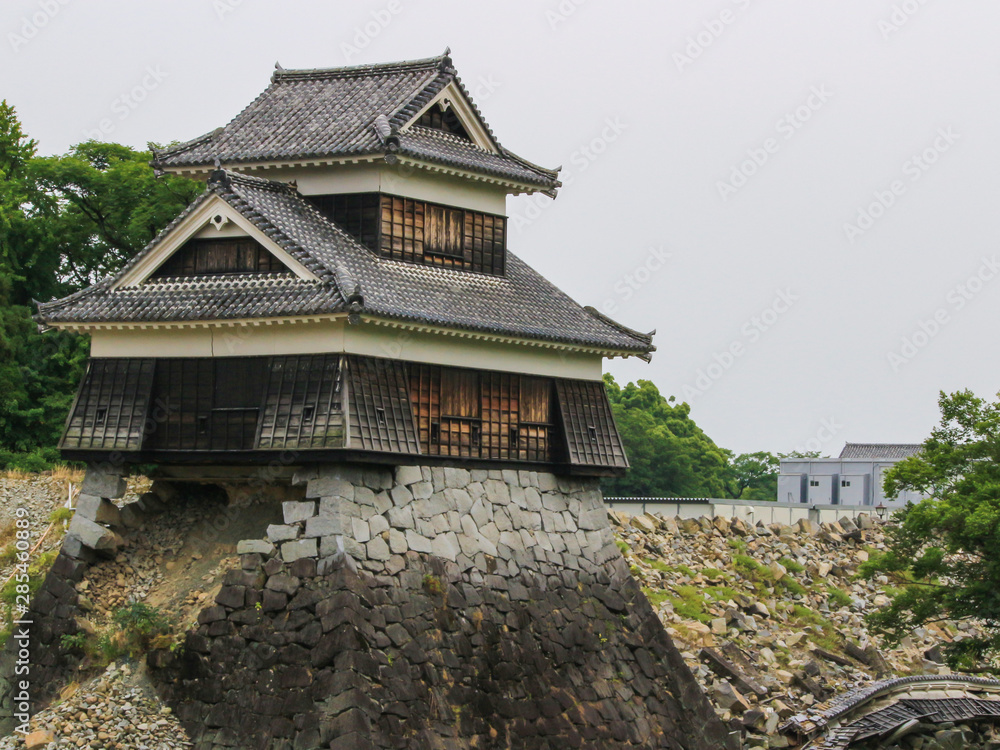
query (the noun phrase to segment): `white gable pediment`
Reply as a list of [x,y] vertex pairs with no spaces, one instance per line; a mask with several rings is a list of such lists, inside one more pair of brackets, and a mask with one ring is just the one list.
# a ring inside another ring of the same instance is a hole
[[150,278],[158,268],[192,239],[204,239],[238,237],[249,237],[256,241],[301,279],[314,282],[319,280],[314,274],[219,196],[213,194],[161,239],[154,249],[114,283],[113,289],[139,286]]
[[425,113],[434,107],[439,106],[454,113],[474,144],[485,150],[498,154],[499,151],[485,124],[478,115],[475,108],[459,86],[453,81],[446,86],[420,110],[400,130],[404,132],[414,125]]

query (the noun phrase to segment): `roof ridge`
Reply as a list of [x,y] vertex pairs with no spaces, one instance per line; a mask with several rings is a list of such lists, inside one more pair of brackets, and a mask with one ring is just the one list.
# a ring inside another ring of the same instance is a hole
[[439,68],[444,72],[452,67],[449,48],[444,54],[433,57],[404,61],[324,68],[286,69],[278,67],[272,75],[272,82],[287,80],[298,80],[322,78],[357,77],[418,70]]
[[[620,331],[636,338],[646,343],[651,343],[656,331],[654,330],[648,333],[643,333],[630,328],[607,316],[601,313],[592,306],[585,306],[583,309],[589,314],[602,322],[615,328]],[[651,350],[655,351],[655,347]]]

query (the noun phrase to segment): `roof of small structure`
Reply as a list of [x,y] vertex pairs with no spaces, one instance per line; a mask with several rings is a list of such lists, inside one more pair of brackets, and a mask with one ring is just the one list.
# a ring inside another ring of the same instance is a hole
[[[501,146],[473,103],[446,51],[445,55],[416,61],[326,69],[276,70],[267,89],[227,125],[185,143],[153,151],[153,166],[158,169],[209,168],[217,161],[223,165],[331,159],[391,154],[468,171],[550,193],[559,187],[558,171],[537,166]],[[489,149],[447,133],[415,125],[411,122],[441,91],[454,82],[489,139]]]
[[[646,357],[654,350],[652,335],[633,331],[589,308],[582,307],[509,251],[504,277],[409,263],[377,256],[328,219],[290,185],[218,169],[202,195],[115,276],[65,298],[39,305],[37,320],[47,325],[232,320],[329,315],[354,310],[365,317],[536,340],[557,342]],[[229,274],[218,276],[151,278],[136,286],[115,284],[155,250],[174,228],[213,195],[221,198],[314,275],[315,282],[292,274]]]
[[895,460],[904,459],[919,453],[922,448],[922,444],[879,444],[857,443],[847,443],[838,458],[845,459]]

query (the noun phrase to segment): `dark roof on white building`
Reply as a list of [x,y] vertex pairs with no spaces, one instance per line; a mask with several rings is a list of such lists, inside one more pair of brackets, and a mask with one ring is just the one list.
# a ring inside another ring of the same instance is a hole
[[845,459],[894,460],[905,459],[918,453],[923,448],[922,444],[878,444],[856,443],[847,443],[838,458]]
[[[653,351],[652,334],[638,333],[578,304],[509,251],[504,277],[414,264],[378,256],[334,224],[288,184],[220,170],[211,177],[206,192],[116,275],[66,298],[39,305],[37,320],[44,324],[75,323],[158,322],[269,318],[333,314],[350,311],[352,304],[362,316],[537,340],[559,342],[646,357]],[[115,288],[115,284],[161,243],[175,227],[212,195],[218,195],[318,278],[316,282],[288,274],[229,274],[221,276],[152,278],[139,285]]]
[[[267,89],[225,126],[190,141],[153,152],[153,166],[158,169],[209,168],[218,160],[223,166],[269,162],[287,162],[391,154],[461,169],[553,193],[559,187],[558,172],[532,164],[501,146],[471,100],[446,52],[443,56],[407,62],[328,69],[276,70]],[[473,109],[495,150],[488,150],[468,140],[416,125],[401,131],[436,95],[455,82]]]

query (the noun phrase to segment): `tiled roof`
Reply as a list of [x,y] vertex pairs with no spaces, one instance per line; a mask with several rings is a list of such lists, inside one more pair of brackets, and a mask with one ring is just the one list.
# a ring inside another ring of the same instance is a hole
[[[466,140],[416,126],[397,132],[446,86],[454,81],[472,102],[446,52],[443,56],[409,62],[319,70],[276,70],[268,88],[226,126],[180,145],[153,151],[153,166],[160,169],[211,166],[217,158],[223,165],[386,154],[390,150],[419,160],[455,167],[531,186],[550,192],[559,187],[558,170],[547,170],[521,158],[500,146],[478,111],[474,110],[499,153],[492,153]],[[386,144],[390,132],[393,138],[392,150]],[[381,117],[383,127],[375,127]]]
[[904,459],[919,453],[923,446],[919,444],[878,444],[846,443],[839,457],[843,459],[897,460]]
[[[64,299],[39,305],[38,321],[51,325],[67,323],[152,322],[265,318],[327,314],[346,312],[352,295],[359,286],[364,316],[538,340],[568,343],[642,356],[654,351],[651,335],[635,332],[577,304],[509,251],[505,277],[400,262],[375,255],[326,218],[289,185],[224,171],[215,172],[205,193],[116,276]],[[220,196],[320,279],[311,282],[292,275],[236,274],[222,276],[154,279],[137,286],[114,288],[115,282],[150,254],[180,221],[212,194]]]

